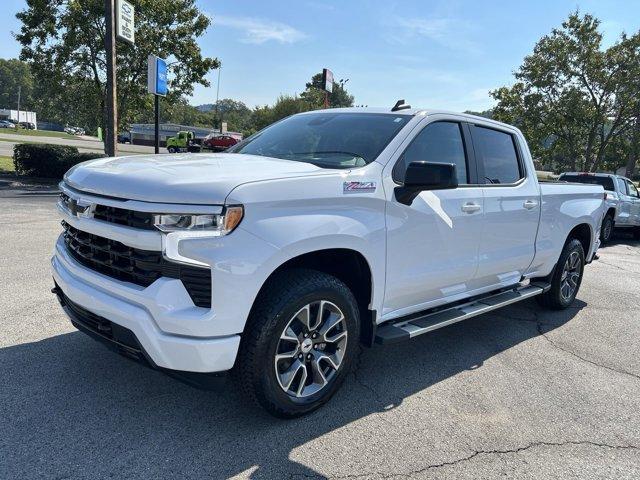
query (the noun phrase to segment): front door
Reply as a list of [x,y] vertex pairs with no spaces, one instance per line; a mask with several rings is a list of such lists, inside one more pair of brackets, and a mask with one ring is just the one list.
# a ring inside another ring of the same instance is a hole
[[636,186],[629,180],[625,179],[627,190],[627,200],[630,204],[629,225],[640,226],[640,199],[638,190]]
[[[475,164],[466,126],[440,116],[441,121],[425,120],[426,124],[413,139],[403,146],[404,150],[393,168],[393,173],[385,181],[385,190],[389,201],[387,205],[387,271],[384,306],[382,316],[388,319],[425,309],[462,298],[474,287],[473,283],[478,263],[479,236],[482,229],[483,209],[482,187],[476,184]],[[460,187],[455,189],[423,192],[408,206],[395,201],[393,188],[403,181],[407,165],[413,161],[426,161],[455,164]]]

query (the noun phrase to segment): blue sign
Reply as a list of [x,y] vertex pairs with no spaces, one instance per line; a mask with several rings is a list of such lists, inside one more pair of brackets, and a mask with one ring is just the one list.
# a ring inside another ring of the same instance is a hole
[[156,94],[164,96],[167,94],[167,66],[165,60],[160,58],[156,58]]

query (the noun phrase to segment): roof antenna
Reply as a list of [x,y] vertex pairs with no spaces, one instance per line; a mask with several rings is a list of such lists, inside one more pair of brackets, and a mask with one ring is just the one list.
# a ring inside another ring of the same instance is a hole
[[411,107],[410,105],[406,104],[404,99],[399,99],[391,110],[393,112],[401,110],[410,109]]

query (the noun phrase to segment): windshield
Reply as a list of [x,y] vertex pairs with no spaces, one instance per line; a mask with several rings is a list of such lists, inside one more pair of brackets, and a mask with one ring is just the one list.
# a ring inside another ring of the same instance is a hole
[[394,115],[390,114],[322,112],[291,116],[268,127],[228,150],[228,152],[258,155],[311,163],[324,168],[351,168],[363,166],[373,161],[407,122],[412,118],[408,115]]
[[587,184],[600,185],[607,191],[615,191],[613,180],[611,177],[605,177],[590,175],[570,175],[565,174],[560,177],[560,181],[579,183]]

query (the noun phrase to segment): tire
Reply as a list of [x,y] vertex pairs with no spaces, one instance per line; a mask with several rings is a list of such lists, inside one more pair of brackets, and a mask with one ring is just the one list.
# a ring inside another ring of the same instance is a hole
[[172,153],[176,153],[177,150],[173,147],[168,147],[168,152],[174,154]]
[[581,243],[576,239],[569,239],[565,245],[559,259],[551,281],[551,288],[546,292],[537,296],[536,299],[539,304],[547,308],[558,310],[564,309],[570,306],[573,302],[579,290],[583,276],[585,261],[585,254]]
[[[236,366],[233,373],[244,395],[276,417],[293,418],[309,413],[323,405],[333,396],[355,364],[359,348],[360,326],[358,304],[352,293],[344,283],[332,276],[318,271],[302,269],[290,269],[276,274],[265,287],[253,307],[242,337]],[[312,329],[319,337],[304,337],[304,333],[310,329],[303,328],[306,311],[312,312],[308,317],[314,320],[320,307],[326,320]],[[325,331],[323,337],[322,330],[335,322],[334,326]],[[338,312],[342,312],[342,319],[338,324],[336,319],[341,318]],[[332,344],[331,338],[341,338]],[[320,344],[324,337],[328,340]]]
[[614,219],[611,214],[607,214],[603,220],[601,227],[600,234],[600,238],[602,246],[603,245],[609,242],[613,236],[614,224]]

